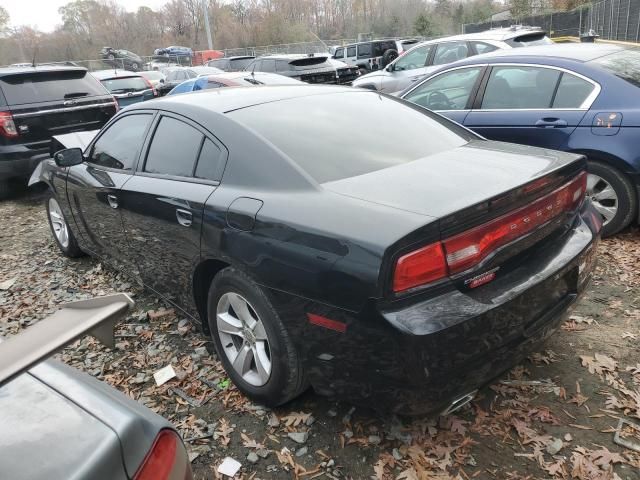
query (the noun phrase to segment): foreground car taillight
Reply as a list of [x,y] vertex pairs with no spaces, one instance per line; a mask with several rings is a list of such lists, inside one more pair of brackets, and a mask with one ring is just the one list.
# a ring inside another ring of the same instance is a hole
[[586,172],[582,172],[573,180],[526,206],[465,232],[432,244],[400,257],[396,263],[393,280],[393,292],[399,292],[439,280],[449,275],[459,273],[475,266],[497,249],[545,224],[564,212],[571,211],[578,207],[583,200],[586,190]]
[[179,436],[173,430],[162,430],[157,436],[151,449],[147,454],[142,464],[134,476],[134,480],[192,480],[192,474],[191,468],[185,448]]
[[155,88],[153,86],[149,80],[144,77],[142,77],[146,84],[152,91],[154,97],[157,96],[157,92]]
[[7,112],[0,112],[0,135],[1,135],[7,138],[13,138],[18,137],[18,133],[11,113]]

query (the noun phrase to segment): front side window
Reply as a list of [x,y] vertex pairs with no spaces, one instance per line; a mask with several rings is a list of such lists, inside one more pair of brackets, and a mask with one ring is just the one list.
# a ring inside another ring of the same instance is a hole
[[338,59],[339,58],[343,58],[344,54],[344,48],[337,48],[334,54],[334,58]]
[[451,63],[466,58],[468,55],[468,47],[466,42],[462,41],[455,42],[450,42],[438,44],[432,65],[442,65]]
[[175,176],[191,177],[203,138],[202,133],[185,123],[171,117],[163,116],[160,121],[155,131],[147,156],[144,170],[145,172]]
[[425,82],[407,95],[405,99],[411,102],[433,110],[458,110],[465,109],[470,96],[482,69],[481,67],[471,67],[447,72],[437,76],[432,79]]
[[541,67],[515,66],[493,67],[487,84],[482,103],[482,109],[547,109],[552,108],[553,96],[562,72],[555,70]]
[[424,67],[425,66],[433,45],[426,45],[421,47],[417,47],[409,51],[397,60],[394,65],[394,70],[402,71],[407,70],[411,70]]
[[132,171],[135,165],[140,150],[144,140],[144,135],[151,121],[152,114],[136,114],[123,117],[113,123],[100,137],[96,142],[93,147],[90,155],[89,162],[99,166],[121,170]]

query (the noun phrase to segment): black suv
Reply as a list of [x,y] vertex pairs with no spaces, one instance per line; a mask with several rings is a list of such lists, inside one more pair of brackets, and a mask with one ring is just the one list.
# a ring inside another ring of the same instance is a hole
[[131,70],[136,72],[140,70],[143,64],[142,58],[138,55],[127,50],[119,49],[115,49],[111,47],[103,47],[101,51],[101,56],[106,63],[117,68]]
[[71,132],[100,129],[118,110],[114,99],[97,79],[90,75],[86,69],[78,67],[48,66],[36,67],[10,67],[0,68],[0,198],[7,196],[12,188],[21,184],[25,184],[38,162],[50,155],[49,149],[52,136]]

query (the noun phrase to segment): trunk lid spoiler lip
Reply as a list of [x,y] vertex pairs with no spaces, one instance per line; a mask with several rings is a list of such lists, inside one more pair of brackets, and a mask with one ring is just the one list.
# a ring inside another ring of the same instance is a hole
[[44,360],[57,351],[89,332],[104,344],[113,348],[115,343],[113,333],[116,322],[124,318],[126,314],[134,304],[133,300],[127,295],[122,293],[101,297],[77,301],[66,304],[58,311],[34,325],[20,334],[0,342],[0,387]]

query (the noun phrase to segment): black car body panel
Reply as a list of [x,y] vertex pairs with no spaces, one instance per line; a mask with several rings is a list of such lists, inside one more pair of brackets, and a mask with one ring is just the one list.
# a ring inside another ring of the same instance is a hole
[[116,105],[112,96],[108,94],[104,87],[83,68],[47,66],[49,67],[13,68],[0,69],[0,90],[4,91],[0,99],[0,114],[10,115],[18,134],[9,137],[0,133],[0,180],[23,180],[29,177],[38,162],[48,155],[52,136],[73,132],[99,129],[116,113]]
[[[585,170],[584,156],[489,142],[435,114],[374,92],[336,87],[306,86],[209,90],[130,107],[110,123],[84,152],[90,161],[63,171],[51,162],[44,163],[38,177],[49,184],[72,222],[81,247],[136,277],[190,315],[206,318],[207,279],[228,264],[242,271],[264,288],[301,354],[309,380],[316,390],[356,401],[376,396],[379,407],[412,412],[432,410],[494,378],[549,334],[589,280],[599,228],[589,201],[507,244],[470,269],[425,286],[397,294],[389,285],[399,255],[497,219],[550,193]],[[152,133],[167,116],[191,126],[219,147],[218,169],[211,181],[146,173]],[[138,115],[153,115],[140,141],[131,172],[92,165],[92,147],[119,122]],[[340,332],[311,323],[306,316],[319,315],[340,323]],[[348,113],[365,111],[371,127],[359,133],[347,124],[362,121]],[[389,141],[375,129],[390,129],[378,116],[393,117],[398,129]],[[497,273],[493,282],[472,290],[468,282],[489,271]],[[179,225],[188,213],[189,229]],[[352,143],[341,143],[344,132]]]

